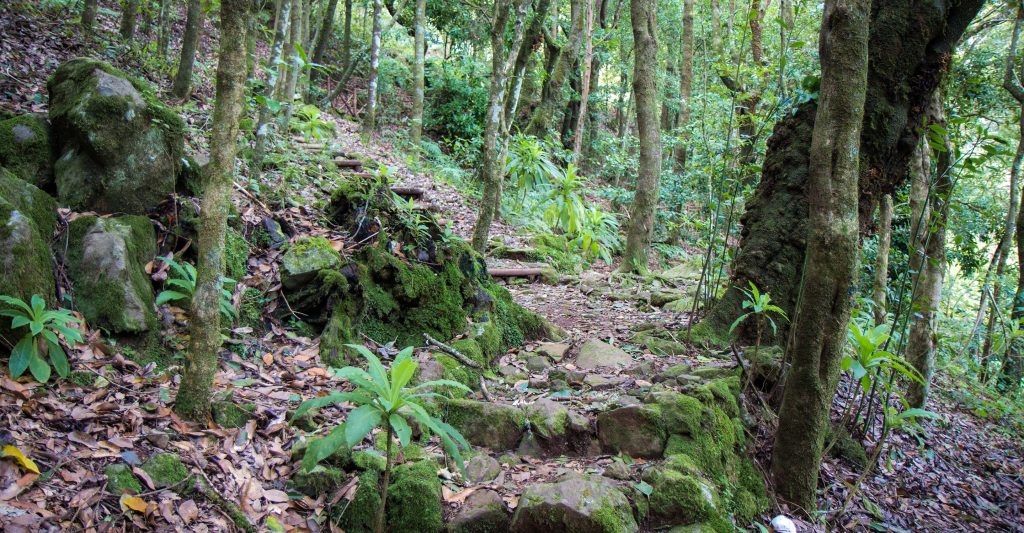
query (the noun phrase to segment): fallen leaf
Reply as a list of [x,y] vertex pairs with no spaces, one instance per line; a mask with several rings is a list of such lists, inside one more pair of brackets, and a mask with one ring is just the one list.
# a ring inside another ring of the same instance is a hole
[[130,509],[141,513],[145,512],[148,506],[146,501],[139,497],[130,495],[126,493],[120,497],[120,505],[122,512],[126,512]]
[[263,496],[268,501],[272,503],[283,503],[289,501],[289,498],[286,492],[279,490],[273,489],[263,491]]
[[14,459],[24,469],[36,474],[40,473],[38,466],[29,458],[22,453],[20,449],[12,445],[5,445],[0,451],[0,457],[9,457]]
[[186,500],[178,505],[177,512],[186,525],[190,523],[198,517],[199,513],[198,507],[193,500]]

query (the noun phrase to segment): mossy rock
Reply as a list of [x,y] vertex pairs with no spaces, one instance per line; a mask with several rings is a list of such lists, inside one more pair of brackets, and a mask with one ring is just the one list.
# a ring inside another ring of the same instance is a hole
[[395,533],[435,533],[441,531],[443,525],[441,484],[437,474],[437,466],[431,460],[412,463],[407,463],[397,466],[393,472],[394,478],[388,489],[387,516],[387,531]]
[[74,220],[69,224],[65,262],[73,287],[76,306],[91,326],[104,328],[112,333],[138,334],[156,328],[156,319],[152,284],[144,268],[156,253],[156,241],[154,229],[148,218],[140,216],[124,216],[113,218],[86,216]]
[[214,401],[211,406],[212,415],[214,422],[223,427],[228,428],[240,428],[245,426],[248,421],[255,418],[253,412],[256,406],[249,404],[241,406],[231,401]]
[[53,156],[50,141],[49,125],[45,116],[37,114],[27,114],[0,121],[0,166],[8,169],[18,178],[39,188],[49,190],[53,184]]
[[190,476],[188,469],[181,461],[179,457],[172,453],[158,453],[153,456],[146,462],[141,467],[150,477],[157,488],[165,488],[176,487],[178,492],[182,492],[190,487],[185,487],[183,481]]
[[377,512],[381,504],[379,485],[379,472],[375,469],[370,469],[360,474],[357,489],[353,500],[338,511],[337,524],[348,533],[373,533]]
[[644,346],[653,353],[657,355],[675,355],[686,354],[690,352],[689,346],[676,340],[662,338],[652,334],[645,333],[636,336],[633,341]]
[[458,399],[447,402],[448,423],[461,433],[470,443],[497,451],[514,450],[524,431],[525,416],[522,410],[512,406],[464,399]]
[[629,502],[624,494],[606,479],[595,477],[572,477],[555,483],[534,484],[526,487],[512,520],[510,531],[514,533],[524,533],[540,531],[564,531],[576,533],[629,533],[639,530]]
[[[56,304],[55,281],[50,243],[56,223],[56,204],[53,199],[36,187],[15,177],[7,170],[0,168],[0,294],[18,298],[29,303],[32,296],[38,293],[50,307]],[[9,328],[10,320],[0,321],[0,334],[12,339]]]
[[133,473],[130,467],[124,464],[114,464],[107,466],[104,470],[104,474],[107,478],[107,491],[114,495],[119,496],[124,493],[137,494],[143,492],[141,483]]
[[603,447],[614,452],[640,458],[659,458],[665,449],[666,435],[660,412],[655,406],[628,406],[601,413],[597,418],[598,437]]
[[499,494],[493,490],[483,489],[475,492],[468,497],[456,515],[448,525],[448,530],[452,533],[505,533],[509,531],[510,523],[510,518],[504,502]]
[[145,214],[174,192],[181,167],[184,123],[178,115],[158,100],[151,86],[101,61],[88,58],[76,58],[59,66],[48,82],[53,143],[58,155],[54,170],[58,196],[61,203],[76,210],[109,213]]
[[648,520],[650,525],[654,527],[678,524],[687,524],[709,522],[716,525],[713,531],[730,532],[734,530],[728,520],[722,517],[720,511],[721,504],[719,495],[714,485],[709,481],[694,475],[683,473],[670,468],[658,467],[649,472],[645,477],[645,481],[654,487],[649,499],[649,509]]
[[352,464],[358,469],[364,471],[370,470],[383,471],[386,465],[386,459],[380,454],[374,451],[368,450],[360,450],[352,453]]
[[301,237],[289,246],[282,257],[282,283],[286,289],[295,289],[314,280],[321,271],[325,270],[338,269],[341,264],[340,254],[332,247],[330,241],[323,237]]
[[846,428],[841,426],[832,426],[826,435],[825,442],[831,444],[829,451],[831,456],[847,460],[854,466],[862,469],[866,467],[868,463],[868,456],[864,446],[861,442],[854,438]]
[[348,480],[348,474],[339,468],[322,465],[318,465],[308,472],[300,470],[294,472],[289,480],[289,485],[299,492],[313,498],[323,495],[333,496],[334,492],[343,487]]

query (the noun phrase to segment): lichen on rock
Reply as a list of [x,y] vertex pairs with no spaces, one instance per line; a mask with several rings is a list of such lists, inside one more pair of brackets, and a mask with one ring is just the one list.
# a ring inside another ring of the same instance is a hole
[[53,182],[53,158],[50,141],[50,128],[45,116],[37,114],[27,114],[0,121],[0,167],[8,168],[16,177],[42,189],[49,189]]
[[[40,295],[49,306],[56,303],[55,284],[50,243],[56,223],[56,202],[37,187],[15,177],[7,170],[0,168],[0,288],[0,293],[28,302],[34,294]],[[9,322],[5,320],[0,327],[1,333]]]

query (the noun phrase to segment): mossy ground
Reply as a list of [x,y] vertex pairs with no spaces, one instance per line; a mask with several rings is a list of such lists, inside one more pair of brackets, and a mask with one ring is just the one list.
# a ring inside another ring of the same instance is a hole
[[184,482],[190,475],[188,469],[182,462],[178,456],[172,453],[158,453],[153,456],[140,467],[150,476],[157,488],[165,488],[174,487],[180,492],[185,492],[187,488]]
[[114,464],[106,467],[104,473],[107,478],[107,490],[111,493],[118,496],[126,492],[133,494],[138,494],[142,492],[142,487],[141,483],[133,473],[128,465],[122,464]]

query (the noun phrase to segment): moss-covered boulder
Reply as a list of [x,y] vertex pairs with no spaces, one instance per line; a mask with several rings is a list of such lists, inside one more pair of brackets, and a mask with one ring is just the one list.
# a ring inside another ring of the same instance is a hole
[[580,348],[576,360],[576,367],[586,370],[590,370],[602,367],[621,367],[634,363],[629,354],[622,350],[598,339],[592,338],[583,343]]
[[495,451],[514,450],[525,429],[525,415],[520,409],[507,405],[463,399],[458,399],[447,402],[448,423],[457,429],[473,445],[485,447]]
[[49,125],[45,116],[37,114],[27,114],[0,121],[0,166],[10,170],[14,176],[42,189],[49,189],[53,182],[53,156],[50,141]]
[[643,406],[627,406],[602,413],[597,417],[598,436],[603,447],[617,453],[622,453],[632,457],[649,458],[659,458],[665,449],[666,435],[659,412],[655,409]]
[[330,241],[323,237],[312,236],[299,238],[287,248],[282,258],[281,269],[282,284],[287,289],[297,289],[314,280],[321,271],[341,268],[341,255],[332,247]]
[[180,489],[187,489],[188,487],[179,487],[190,475],[188,469],[182,462],[178,456],[172,453],[159,453],[154,455],[140,467],[146,472],[157,488],[164,488],[177,487]]
[[104,474],[107,479],[107,491],[115,495],[119,496],[124,493],[138,494],[142,492],[142,485],[129,466],[125,464],[113,464],[107,466],[104,470]]
[[630,533],[638,530],[629,502],[624,494],[609,481],[599,477],[573,477],[559,482],[529,485],[520,498],[518,507],[513,517],[510,532],[529,533],[540,531],[567,531],[577,533]]
[[732,532],[734,527],[720,513],[720,499],[717,489],[713,484],[696,473],[681,471],[670,462],[665,465],[649,470],[644,479],[653,489],[649,499],[648,521],[651,526],[656,527],[672,525],[686,525],[698,523],[706,523],[713,524],[713,531]]
[[74,290],[75,305],[91,326],[103,328],[113,333],[137,334],[155,328],[156,320],[152,284],[144,268],[156,255],[156,241],[154,229],[148,218],[140,216],[123,216],[114,218],[78,217],[69,224],[65,262]]
[[524,406],[524,412],[539,449],[546,456],[556,456],[565,454],[576,455],[586,455],[589,451],[593,440],[590,421],[586,416],[571,410],[566,405],[547,398],[542,398]]
[[373,533],[377,510],[381,504],[379,485],[380,472],[374,468],[363,472],[359,476],[359,481],[355,495],[351,502],[339,509],[339,514],[337,520],[339,526],[348,533]]
[[499,494],[492,490],[484,489],[477,491],[470,495],[448,525],[448,530],[452,533],[504,533],[508,531],[511,521],[505,503]]
[[399,465],[393,470],[393,480],[388,488],[387,517],[387,531],[395,533],[432,533],[440,531],[443,527],[441,483],[437,475],[437,465],[431,461],[421,461]]
[[[50,250],[50,243],[56,224],[56,202],[38,188],[13,176],[10,172],[0,168],[0,294],[16,297],[28,302],[34,294],[41,295],[50,306],[56,301],[52,256]],[[0,333],[4,333],[10,320],[4,320],[0,326]]]
[[77,58],[62,64],[48,81],[52,143],[58,156],[54,167],[56,186],[60,203],[76,210],[106,213],[144,214],[175,191],[183,154],[183,120],[156,98],[150,86],[101,61],[88,58]]

